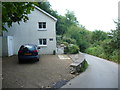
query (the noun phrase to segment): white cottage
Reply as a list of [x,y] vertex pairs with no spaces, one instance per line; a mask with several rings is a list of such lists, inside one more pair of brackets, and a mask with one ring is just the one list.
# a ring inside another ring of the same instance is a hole
[[34,11],[30,12],[32,13],[28,15],[29,19],[26,23],[24,22],[20,22],[20,25],[16,23],[13,23],[12,27],[8,28],[8,32],[4,32],[3,35],[4,39],[3,37],[3,48],[7,48],[5,49],[3,49],[3,55],[7,55],[10,56],[18,53],[18,51],[21,45],[26,44],[35,44],[40,46],[41,48],[39,52],[42,54],[53,54],[53,51],[56,50],[56,21],[58,20],[46,12],[41,9],[37,7],[35,7]]

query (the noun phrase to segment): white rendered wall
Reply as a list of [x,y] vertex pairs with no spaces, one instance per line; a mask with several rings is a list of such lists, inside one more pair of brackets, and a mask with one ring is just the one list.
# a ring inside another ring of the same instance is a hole
[[[16,23],[13,23],[13,26],[10,28],[8,28],[8,32],[6,32],[5,31],[4,36],[13,36],[14,46],[14,54],[17,54],[20,46],[24,44],[34,44],[39,45],[38,41],[40,37],[41,38],[46,38],[47,40],[47,46],[41,47],[40,52],[42,54],[53,54],[53,50],[56,50],[56,21],[53,20],[53,19],[46,15],[36,9],[33,11],[32,12],[32,13],[28,15],[29,19],[26,23],[22,22],[20,22],[20,25]],[[46,22],[47,26],[47,30],[45,31],[38,31],[38,22]],[[53,41],[51,41],[48,39],[53,38]]]

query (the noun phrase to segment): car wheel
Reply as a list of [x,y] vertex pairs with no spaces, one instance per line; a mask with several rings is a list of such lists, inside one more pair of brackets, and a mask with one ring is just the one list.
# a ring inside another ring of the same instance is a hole
[[37,58],[37,61],[39,61],[39,58]]
[[21,59],[18,59],[18,62],[21,63]]

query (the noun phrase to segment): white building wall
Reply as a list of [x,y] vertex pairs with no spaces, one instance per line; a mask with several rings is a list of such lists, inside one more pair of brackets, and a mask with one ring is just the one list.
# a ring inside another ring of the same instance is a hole
[[[51,18],[41,12],[36,9],[33,11],[32,12],[32,13],[28,15],[29,19],[26,23],[22,22],[20,22],[20,25],[16,23],[13,23],[13,26],[10,28],[8,28],[8,32],[6,32],[5,31],[4,36],[13,36],[14,46],[14,54],[17,54],[18,51],[20,46],[23,44],[34,44],[39,45],[38,41],[40,37],[41,38],[46,38],[47,40],[47,46],[41,47],[40,52],[42,54],[53,54],[53,50],[56,50],[56,21],[55,21]],[[38,31],[38,22],[46,22],[47,26],[47,30],[45,31]],[[53,38],[53,41],[48,40],[51,38]]]

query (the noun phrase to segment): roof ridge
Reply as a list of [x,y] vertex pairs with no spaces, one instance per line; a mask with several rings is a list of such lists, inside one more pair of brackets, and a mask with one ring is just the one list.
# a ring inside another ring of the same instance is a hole
[[33,6],[40,11],[45,14],[51,18],[55,21],[57,21],[57,18],[54,17],[48,13],[37,6]]

